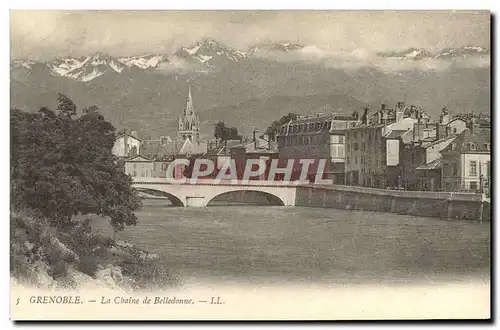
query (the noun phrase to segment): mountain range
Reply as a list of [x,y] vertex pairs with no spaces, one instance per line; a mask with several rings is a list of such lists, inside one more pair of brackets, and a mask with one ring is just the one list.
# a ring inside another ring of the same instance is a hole
[[382,102],[387,103],[402,101],[423,106],[431,115],[436,115],[444,105],[452,111],[459,112],[470,110],[490,112],[490,84],[489,49],[477,46],[466,46],[433,52],[415,48],[391,52],[379,52],[373,55],[361,57],[355,52],[333,53],[316,46],[285,42],[254,45],[245,50],[238,50],[224,45],[213,39],[204,39],[196,43],[167,54],[150,54],[116,57],[101,53],[80,57],[63,57],[44,62],[27,59],[13,59],[10,66],[11,80],[11,107],[34,111],[42,106],[55,107],[57,93],[68,94],[80,108],[95,104],[116,127],[140,130],[141,136],[173,135],[187,96],[188,82],[192,87],[195,106],[201,117],[203,134],[211,136],[214,122],[221,120],[247,134],[255,128],[264,129],[273,120],[291,112],[311,115],[324,111],[352,112],[370,104],[373,108]]

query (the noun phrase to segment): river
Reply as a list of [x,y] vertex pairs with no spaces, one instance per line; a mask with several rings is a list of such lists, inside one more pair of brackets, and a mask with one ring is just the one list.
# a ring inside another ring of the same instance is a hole
[[[450,221],[384,213],[317,208],[246,205],[217,205],[204,208],[181,208],[169,206],[166,200],[144,200],[144,206],[137,214],[139,220],[137,225],[117,234],[116,238],[130,242],[149,251],[167,256],[169,266],[189,283],[305,283],[413,283],[460,282],[476,279],[489,282],[490,258],[490,224],[467,221]],[[99,231],[112,234],[108,224],[98,221],[93,226]]]

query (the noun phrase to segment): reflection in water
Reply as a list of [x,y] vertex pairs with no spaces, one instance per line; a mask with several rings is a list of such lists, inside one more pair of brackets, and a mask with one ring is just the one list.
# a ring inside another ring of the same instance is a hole
[[[489,278],[490,256],[490,240],[489,225],[465,221],[448,221],[383,213],[318,208],[242,205],[231,207],[182,208],[172,207],[165,200],[145,200],[143,209],[137,213],[139,220],[138,225],[118,234],[116,238],[129,241],[152,252],[166,255],[172,268],[189,281],[207,280],[216,282],[233,281],[256,282],[342,283],[361,282],[400,282],[452,280],[460,281],[472,277]],[[111,234],[106,222],[97,221],[95,225],[98,230]]]

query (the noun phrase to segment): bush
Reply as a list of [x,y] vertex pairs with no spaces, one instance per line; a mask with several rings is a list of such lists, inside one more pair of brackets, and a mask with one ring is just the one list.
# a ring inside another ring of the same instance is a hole
[[139,260],[135,262],[123,262],[119,264],[122,270],[123,275],[133,279],[135,283],[134,285],[134,289],[141,290],[151,290],[179,286],[182,282],[180,278],[171,272],[166,265],[165,260],[159,259],[152,260]]
[[34,211],[25,211],[11,214],[11,237],[10,246],[11,264],[10,269],[11,275],[19,279],[34,283],[39,274],[46,274],[54,279],[66,276],[67,274],[68,265],[78,261],[78,257],[73,251],[69,249],[58,239],[50,228],[47,220]]
[[60,228],[56,229],[49,225],[49,221],[35,212],[11,213],[11,242],[10,246],[11,260],[11,275],[18,279],[32,284],[41,285],[39,281],[57,281],[62,285],[67,278],[69,265],[73,265],[76,270],[96,279],[96,272],[106,266],[111,265],[120,266],[123,275],[131,280],[133,288],[141,290],[177,286],[181,284],[180,279],[169,271],[164,259],[160,259],[159,256],[136,248],[131,244],[120,241],[116,242],[112,238],[103,236],[92,231],[89,219],[75,222],[75,226],[64,231]]

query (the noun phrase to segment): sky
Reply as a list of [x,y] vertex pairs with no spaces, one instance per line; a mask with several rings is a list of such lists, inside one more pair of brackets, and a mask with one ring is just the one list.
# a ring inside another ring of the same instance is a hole
[[231,47],[244,50],[253,45],[265,42],[290,42],[317,46],[328,51],[343,50],[354,50],[370,52],[405,49],[411,47],[423,48],[432,51],[448,47],[471,45],[490,47],[490,12],[442,11],[262,11],[25,11],[17,10],[11,12],[11,58],[29,58],[35,60],[49,60],[59,56],[86,56],[99,51],[115,56],[125,56],[149,53],[171,53],[183,46],[188,46],[205,37],[211,37]]

